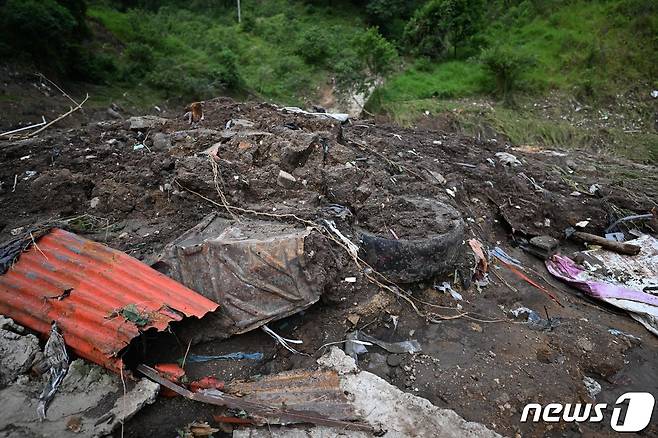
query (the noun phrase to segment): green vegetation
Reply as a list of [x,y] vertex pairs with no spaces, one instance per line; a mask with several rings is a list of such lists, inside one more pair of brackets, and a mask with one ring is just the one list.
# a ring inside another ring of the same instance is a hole
[[[88,15],[99,21],[116,36],[123,48],[116,61],[120,80],[126,84],[138,82],[165,92],[167,97],[183,97],[188,100],[204,98],[224,93],[240,96],[251,94],[282,103],[299,103],[316,94],[332,74],[344,87],[363,86],[374,75],[389,71],[397,55],[394,47],[373,29],[369,29],[353,8],[331,10],[298,2],[274,0],[255,4],[242,10],[243,22],[237,24],[233,5],[219,8],[205,14],[177,7],[163,6],[153,13],[134,8],[124,12],[106,5],[91,5]],[[110,53],[116,49],[111,46],[106,49]]]
[[[658,49],[658,3],[647,0],[573,1],[560,0],[538,1],[488,2],[483,8],[478,31],[469,36],[461,57],[449,59],[447,46],[440,32],[429,33],[430,45],[436,51],[427,53],[422,39],[411,39],[416,43],[415,50],[430,56],[439,56],[439,66],[449,65],[453,72],[470,72],[465,77],[455,78],[446,86],[433,77],[441,68],[429,70],[420,81],[419,68],[412,67],[388,82],[381,95],[412,100],[423,99],[429,96],[447,97],[488,94],[497,91],[501,97],[509,99],[512,90],[539,95],[551,90],[561,90],[584,100],[602,100],[626,90],[636,83],[654,84],[658,75],[657,53]],[[442,5],[445,1],[430,1],[410,23],[406,32],[413,36],[421,17],[431,17],[435,7]],[[476,68],[472,64],[480,60],[489,68],[487,79],[474,84]],[[373,101],[375,109],[381,103]],[[395,104],[389,106],[400,107],[397,99]],[[431,38],[439,38],[436,42],[431,43]]]

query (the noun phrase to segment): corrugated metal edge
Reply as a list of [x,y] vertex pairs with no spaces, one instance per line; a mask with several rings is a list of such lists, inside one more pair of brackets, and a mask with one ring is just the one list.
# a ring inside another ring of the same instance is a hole
[[[124,253],[60,229],[53,229],[22,255],[12,268],[0,278],[0,312],[14,319],[19,323],[45,335],[49,332],[51,321],[56,320],[63,333],[66,344],[80,356],[110,369],[118,370],[120,363],[117,354],[142,332],[150,329],[164,330],[170,322],[193,316],[199,318],[218,308],[217,304]],[[148,322],[140,327],[118,314],[122,309],[132,304],[144,315],[148,315]]]

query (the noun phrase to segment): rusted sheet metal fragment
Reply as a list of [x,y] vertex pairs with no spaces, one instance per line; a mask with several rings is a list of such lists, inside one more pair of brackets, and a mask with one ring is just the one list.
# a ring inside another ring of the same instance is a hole
[[54,229],[19,257],[13,267],[0,277],[0,313],[9,316],[21,324],[46,335],[50,331],[51,321],[57,321],[67,345],[81,357],[111,369],[118,370],[121,364],[117,354],[142,332],[150,329],[163,330],[173,321],[178,321],[187,316],[201,317],[218,308],[217,304],[176,282],[124,253],[60,229]]
[[191,400],[236,409],[243,409],[251,415],[267,419],[268,423],[284,424],[291,423],[308,423],[355,430],[373,431],[372,427],[362,422],[350,422],[327,417],[312,410],[291,409],[285,405],[274,405],[251,400],[246,397],[238,397],[211,389],[198,392],[192,392],[174,383],[163,377],[154,369],[142,364],[137,369],[148,378],[177,393]]
[[273,320],[288,316],[306,308],[318,300],[323,289],[322,275],[312,275],[309,262],[305,252],[305,242],[312,231],[298,229],[286,224],[252,221],[234,222],[212,215],[184,234],[166,247],[164,252],[154,267],[174,279],[221,305],[221,325],[228,334],[243,333]]
[[265,376],[253,381],[236,381],[225,384],[224,391],[250,401],[275,406],[283,406],[300,411],[312,412],[328,418],[344,420],[357,420],[358,416],[340,386],[340,381],[337,372],[332,370],[302,370],[289,371]]

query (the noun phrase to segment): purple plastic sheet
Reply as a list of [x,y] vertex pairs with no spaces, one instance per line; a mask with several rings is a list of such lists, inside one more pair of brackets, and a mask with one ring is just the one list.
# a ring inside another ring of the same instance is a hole
[[555,255],[550,259],[546,261],[546,267],[552,275],[594,297],[630,312],[632,317],[637,320],[658,337],[658,297],[644,292],[613,284],[593,278],[589,273],[578,266],[569,258],[559,255]]

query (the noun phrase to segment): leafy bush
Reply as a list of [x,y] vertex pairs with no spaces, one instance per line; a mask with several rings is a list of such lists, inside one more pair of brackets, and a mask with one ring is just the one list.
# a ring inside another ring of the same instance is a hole
[[451,46],[456,56],[458,46],[463,45],[466,40],[478,30],[479,20],[483,9],[482,0],[430,0],[416,12],[405,28],[405,38],[411,52],[417,54],[436,58],[445,53]]
[[297,39],[297,46],[294,52],[308,63],[321,66],[330,64],[329,59],[333,54],[330,46],[331,36],[323,27],[317,26],[311,26],[300,33]]
[[53,0],[8,0],[0,10],[0,31],[3,35],[2,39],[6,41],[11,49],[16,52],[31,56],[33,60],[39,63],[49,63],[61,72],[75,58],[76,52],[72,43],[75,39],[75,31],[78,25],[72,14],[64,7]]
[[512,104],[512,95],[518,85],[519,79],[522,73],[535,63],[531,57],[522,55],[519,51],[514,48],[506,46],[497,45],[486,49],[481,53],[480,60],[494,77],[496,84],[496,90],[503,98],[506,104]]
[[220,83],[227,89],[239,89],[243,87],[243,80],[238,70],[238,57],[229,49],[225,49],[214,56],[218,64],[218,67],[215,73]]

